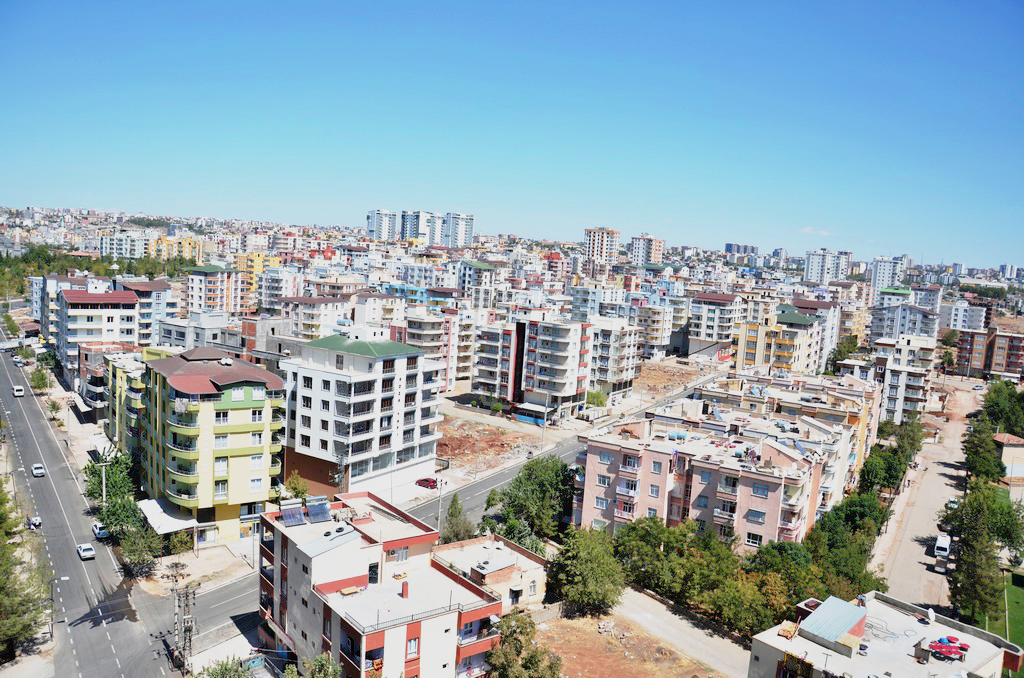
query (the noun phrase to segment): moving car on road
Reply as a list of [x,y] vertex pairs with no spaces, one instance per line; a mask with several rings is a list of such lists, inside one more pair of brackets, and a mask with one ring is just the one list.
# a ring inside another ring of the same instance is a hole
[[33,477],[43,477],[47,474],[43,465],[39,463],[32,465],[31,471]]
[[95,550],[91,544],[84,543],[82,544],[78,544],[76,548],[78,554],[81,560],[94,559],[96,555]]
[[109,537],[109,533],[104,524],[97,522],[92,523],[92,531],[96,539],[104,539]]
[[12,389],[13,396],[20,397],[24,396],[24,387],[16,385]]

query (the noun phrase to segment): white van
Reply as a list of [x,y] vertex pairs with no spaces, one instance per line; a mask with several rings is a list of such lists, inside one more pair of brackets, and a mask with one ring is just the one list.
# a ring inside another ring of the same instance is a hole
[[934,551],[935,558],[949,558],[951,545],[951,539],[949,535],[943,534],[937,535]]
[[13,396],[18,397],[24,397],[24,388],[21,386],[13,386],[12,393],[13,391]]

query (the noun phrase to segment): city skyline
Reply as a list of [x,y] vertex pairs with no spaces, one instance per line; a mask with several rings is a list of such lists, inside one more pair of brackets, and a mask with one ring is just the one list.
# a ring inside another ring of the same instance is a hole
[[[406,6],[398,17],[375,8],[339,9],[323,3],[299,13],[246,4],[243,22],[231,4],[171,16],[156,8],[56,4],[2,9],[4,85],[27,103],[3,109],[0,124],[20,132],[5,144],[10,162],[0,169],[0,201],[8,204],[87,205],[153,213],[203,214],[294,223],[359,225],[368,209],[431,209],[447,205],[477,216],[480,231],[576,240],[586,227],[608,227],[701,246],[720,246],[706,234],[798,252],[818,246],[952,260],[950,238],[967,231],[1000,237],[1006,249],[1022,246],[1019,157],[1024,135],[1019,129],[1022,13],[1016,6],[930,7],[927,16],[891,6],[818,8],[810,15],[748,5],[728,16],[709,7],[679,10],[666,5],[627,10],[609,6],[496,9],[487,17],[455,2],[436,11]],[[130,49],[82,49],[76,35],[113,43],[138,34]],[[956,244],[957,257],[985,261],[985,238]],[[37,29],[46,26],[47,49],[36,49]],[[408,98],[431,104],[407,110]],[[453,31],[459,40],[434,39]],[[409,155],[429,160],[404,164]]]

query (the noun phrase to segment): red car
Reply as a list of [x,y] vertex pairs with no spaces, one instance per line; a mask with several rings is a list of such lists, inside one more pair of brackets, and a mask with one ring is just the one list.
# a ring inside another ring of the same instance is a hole
[[430,489],[436,489],[438,484],[436,479],[427,477],[416,481],[416,485]]

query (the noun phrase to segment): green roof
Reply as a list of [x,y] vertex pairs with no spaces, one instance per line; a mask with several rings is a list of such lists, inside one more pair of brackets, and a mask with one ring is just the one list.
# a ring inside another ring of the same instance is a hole
[[464,263],[469,266],[482,270],[496,270],[496,267],[490,264],[477,260],[465,260]]
[[194,273],[214,273],[221,272],[232,271],[234,270],[214,265],[206,265],[204,266],[199,266],[193,267],[190,271]]
[[797,312],[797,307],[793,305],[789,304],[783,304],[778,304],[777,311],[778,314],[792,312]]
[[879,294],[889,294],[904,295],[909,296],[912,290],[906,289],[888,288],[890,289],[882,289]]
[[784,312],[777,315],[777,322],[781,324],[794,325],[809,325],[814,324],[817,320],[817,318],[797,312]]
[[333,335],[308,342],[308,346],[370,357],[393,357],[424,354],[424,350],[405,344],[388,340],[377,340],[373,341],[361,340],[353,340],[342,335]]

